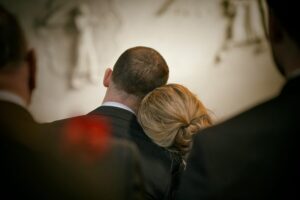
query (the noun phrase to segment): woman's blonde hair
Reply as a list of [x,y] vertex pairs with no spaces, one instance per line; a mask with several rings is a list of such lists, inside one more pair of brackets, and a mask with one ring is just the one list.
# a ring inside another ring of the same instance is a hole
[[201,129],[211,125],[212,121],[205,107],[197,97],[184,86],[177,84],[169,84],[155,89],[147,95],[145,97],[142,102],[138,112],[138,119],[145,132],[155,143],[172,151],[175,151],[184,156],[190,149],[192,141],[192,136]]

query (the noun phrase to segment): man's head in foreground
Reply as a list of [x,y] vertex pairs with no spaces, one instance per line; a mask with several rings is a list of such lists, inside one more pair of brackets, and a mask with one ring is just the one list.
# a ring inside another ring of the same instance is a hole
[[119,57],[112,70],[108,68],[105,73],[103,82],[104,86],[108,88],[103,102],[109,101],[113,101],[124,104],[136,112],[141,101],[143,97],[154,89],[158,87],[166,84],[168,79],[169,73],[168,65],[162,56],[155,50],[151,48],[138,46],[127,50]]
[[27,42],[23,31],[19,23],[12,13],[8,11],[0,5],[0,90],[9,92],[13,93],[21,98],[27,106],[30,103],[32,92],[35,87],[35,82],[36,60],[35,55],[33,50],[28,50]]

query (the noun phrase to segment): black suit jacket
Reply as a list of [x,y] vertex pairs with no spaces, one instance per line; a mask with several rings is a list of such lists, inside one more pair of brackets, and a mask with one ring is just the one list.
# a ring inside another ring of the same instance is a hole
[[140,152],[141,156],[141,165],[142,173],[145,179],[146,195],[146,199],[155,199],[159,200],[166,199],[174,199],[174,192],[177,188],[179,182],[178,177],[182,169],[181,159],[179,155],[171,153],[153,143],[145,134],[142,128],[137,121],[136,116],[132,113],[126,110],[119,108],[107,106],[100,106],[100,107],[88,114],[91,115],[95,115],[106,116],[112,126],[112,130],[114,137],[126,139],[134,142],[137,146]]
[[100,158],[90,162],[85,162],[76,158],[76,154],[68,156],[61,152],[61,139],[59,133],[46,134],[40,125],[35,122],[27,110],[15,104],[3,101],[0,101],[0,109],[1,109],[0,122],[0,196],[12,199],[98,199],[109,199],[113,200],[118,199],[142,199],[142,183],[138,163],[138,152],[135,146],[124,141],[112,140],[109,150]]
[[[203,131],[195,136],[194,145],[187,164],[187,169],[182,178],[182,183],[178,195],[178,199],[276,199],[299,199],[299,188],[300,172],[299,163],[300,105],[300,78],[296,78],[288,82],[279,96],[248,111],[226,122]],[[293,195],[298,195],[298,198],[291,198]]]

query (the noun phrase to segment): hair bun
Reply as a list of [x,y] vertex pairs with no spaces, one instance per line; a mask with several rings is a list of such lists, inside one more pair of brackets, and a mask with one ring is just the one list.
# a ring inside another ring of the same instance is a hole
[[190,131],[188,130],[191,125],[190,124],[187,126],[183,126],[179,129],[178,130],[177,134],[174,140],[172,149],[173,149],[183,155],[184,155],[190,150],[192,139],[192,135]]

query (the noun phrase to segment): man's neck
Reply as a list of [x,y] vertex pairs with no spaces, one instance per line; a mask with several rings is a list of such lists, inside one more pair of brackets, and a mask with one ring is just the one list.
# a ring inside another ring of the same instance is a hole
[[108,102],[115,102],[123,105],[127,107],[135,113],[137,113],[140,102],[139,98],[133,95],[127,94],[125,92],[119,91],[113,91],[108,89],[105,96],[103,100],[103,103]]
[[107,98],[103,100],[102,105],[106,105],[105,104],[107,105],[112,103],[113,105],[114,103],[117,104],[123,105],[123,106],[128,108],[128,110],[129,110],[136,114],[138,110],[138,106],[136,106],[136,104],[132,102],[127,100],[127,101],[117,99],[113,98],[109,99],[111,98]]

